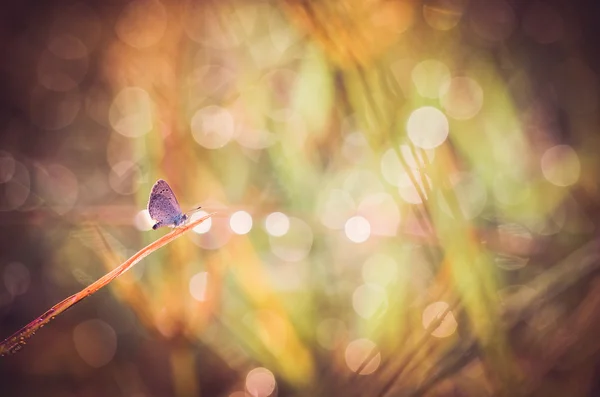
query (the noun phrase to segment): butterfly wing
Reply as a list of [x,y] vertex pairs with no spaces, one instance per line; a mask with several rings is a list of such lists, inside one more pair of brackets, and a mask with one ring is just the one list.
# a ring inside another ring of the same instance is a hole
[[173,192],[165,180],[158,180],[153,187],[150,196],[148,204],[148,210],[152,219],[156,221],[159,226],[165,226],[172,225],[175,221],[181,217],[182,213],[180,206]]

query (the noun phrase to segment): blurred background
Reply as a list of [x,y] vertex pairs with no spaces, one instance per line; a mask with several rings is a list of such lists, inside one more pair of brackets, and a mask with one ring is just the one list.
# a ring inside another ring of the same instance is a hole
[[112,284],[60,316],[31,339],[20,353],[0,359],[1,396],[228,396],[600,396],[600,244],[598,240],[599,144],[600,3],[594,0],[404,0],[172,1],[168,0],[5,2],[0,9],[0,339],[8,336],[59,301],[90,284],[168,230],[153,231],[146,207],[150,188],[159,177],[168,181],[185,211],[199,205],[216,216],[147,258]]

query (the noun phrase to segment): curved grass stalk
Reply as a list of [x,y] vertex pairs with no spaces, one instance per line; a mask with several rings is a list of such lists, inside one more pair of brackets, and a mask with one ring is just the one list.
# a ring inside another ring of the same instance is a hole
[[41,328],[57,316],[82,300],[95,293],[115,279],[130,269],[148,255],[176,239],[184,233],[197,226],[215,214],[211,213],[185,225],[177,228],[143,248],[117,267],[90,285],[79,292],[67,298],[53,306],[47,311],[0,343],[0,356],[4,356],[8,354],[16,353],[26,344],[26,340],[32,336]]

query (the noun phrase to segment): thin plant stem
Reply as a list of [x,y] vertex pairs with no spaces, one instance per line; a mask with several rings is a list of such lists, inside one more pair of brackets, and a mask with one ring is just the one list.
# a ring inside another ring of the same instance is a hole
[[67,298],[53,306],[47,311],[0,343],[0,356],[15,353],[20,350],[22,346],[26,344],[26,340],[32,336],[41,328],[57,316],[79,302],[93,294],[130,269],[148,255],[171,242],[186,232],[200,224],[216,213],[211,213],[194,221],[177,228],[143,248],[117,267],[90,285],[79,292]]

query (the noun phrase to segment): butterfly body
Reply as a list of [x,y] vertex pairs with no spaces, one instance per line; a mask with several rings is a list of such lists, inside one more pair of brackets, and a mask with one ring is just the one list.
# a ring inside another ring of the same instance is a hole
[[177,227],[185,223],[188,218],[187,214],[183,214],[179,204],[173,192],[167,182],[161,179],[154,184],[154,185],[150,194],[148,205],[148,211],[152,219],[156,222],[152,228],[155,230],[161,227],[167,226],[170,227]]

